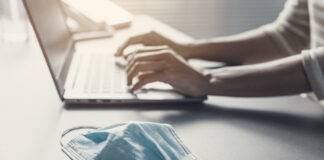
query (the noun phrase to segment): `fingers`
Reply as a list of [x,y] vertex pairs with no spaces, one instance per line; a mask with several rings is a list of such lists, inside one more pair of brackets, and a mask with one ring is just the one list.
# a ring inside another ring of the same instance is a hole
[[115,56],[122,56],[124,51],[129,45],[136,44],[140,44],[143,39],[144,36],[145,38],[146,34],[142,34],[144,35],[140,35],[129,38],[127,41],[120,46],[115,54]]
[[156,73],[152,72],[154,73],[149,73],[143,74],[139,76],[138,77],[138,82],[131,88],[131,92],[133,92],[141,88],[145,85],[151,83],[159,81],[164,82],[163,75],[163,73],[162,72]]
[[164,62],[162,61],[158,62],[141,62],[137,63],[130,69],[129,70],[127,74],[127,84],[130,85],[132,84],[132,80],[135,79],[133,78],[141,74],[149,72],[162,72],[165,67],[166,66]]
[[134,36],[130,38],[118,48],[116,54],[115,52],[115,56],[122,56],[125,49],[130,45],[137,44],[141,44],[146,45],[147,43],[148,42],[152,40],[149,40],[153,38],[149,38],[155,34],[155,32],[153,32],[153,31],[148,33],[135,36]]
[[136,62],[147,61],[165,61],[165,62],[169,61],[169,57],[170,58],[168,50],[160,50],[162,51],[152,52],[148,52],[140,54],[135,55],[129,62],[128,66],[127,67],[127,72],[134,66]]
[[125,59],[129,59],[136,54],[139,54],[149,52],[154,52],[162,50],[168,49],[170,48],[166,45],[163,45],[159,46],[143,46],[139,47],[131,52],[127,53],[129,54],[125,53],[124,54]]
[[132,85],[133,79],[137,76],[138,80],[133,86],[131,90],[132,91],[138,90],[138,89],[147,84],[150,83],[158,81],[162,81],[162,82],[168,78],[160,75],[167,73],[166,72],[168,64],[169,63],[171,63],[172,55],[173,51],[171,50],[166,46],[162,46],[154,48],[152,47],[141,50],[144,52],[139,52],[130,57],[129,63],[126,69],[128,77],[127,81],[128,85]]

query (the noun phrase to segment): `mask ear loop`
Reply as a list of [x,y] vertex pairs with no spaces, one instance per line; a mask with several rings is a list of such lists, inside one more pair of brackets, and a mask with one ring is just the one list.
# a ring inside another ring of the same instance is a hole
[[63,147],[63,143],[62,140],[66,135],[74,131],[84,129],[88,129],[95,130],[99,129],[99,127],[91,126],[76,126],[78,127],[74,127],[66,130],[61,134],[60,144],[62,148]]

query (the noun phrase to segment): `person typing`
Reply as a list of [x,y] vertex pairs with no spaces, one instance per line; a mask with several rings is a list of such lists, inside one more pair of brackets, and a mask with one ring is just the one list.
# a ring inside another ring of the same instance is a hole
[[[324,5],[321,1],[293,0],[288,0],[284,9],[277,20],[271,24],[266,25],[251,31],[232,36],[205,40],[199,40],[187,44],[179,43],[172,39],[162,35],[154,31],[144,34],[132,37],[120,47],[116,54],[117,58],[123,56],[128,60],[127,68],[128,82],[132,91],[136,91],[145,85],[152,82],[159,81],[167,83],[174,87],[174,89],[184,94],[192,96],[212,95],[249,97],[254,96],[275,96],[295,94],[313,91],[319,100],[324,98],[323,64],[324,60],[324,50],[323,46],[324,40],[324,17],[322,16],[324,12]],[[204,74],[189,66],[187,60],[192,58],[224,62],[229,66],[214,70],[214,71],[208,74]],[[143,47],[134,52],[132,56],[124,55],[124,50],[132,44],[143,44]],[[139,81],[132,81],[136,78]]]

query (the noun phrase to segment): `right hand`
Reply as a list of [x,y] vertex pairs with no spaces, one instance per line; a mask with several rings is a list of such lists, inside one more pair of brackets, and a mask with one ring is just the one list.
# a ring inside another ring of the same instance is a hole
[[[141,88],[147,84],[155,82],[162,82],[166,83],[170,85],[177,91],[183,94],[196,97],[204,96],[208,93],[209,85],[210,75],[205,75],[198,71],[188,64],[186,60],[173,50],[165,47],[164,49],[156,50],[157,51],[139,52],[135,53],[134,56],[129,56],[129,62],[126,69],[128,77],[127,78],[129,87],[131,85],[131,93]],[[137,81],[133,83],[133,79],[137,79]]]
[[[153,46],[153,48],[155,48],[154,46],[158,47],[156,48],[161,48],[157,46],[166,46],[171,48],[174,50],[183,57],[186,58],[184,55],[187,51],[187,48],[183,45],[177,44],[175,41],[168,38],[154,31],[151,31],[151,32],[131,37],[123,44],[120,47],[117,51],[115,55],[117,57],[125,56],[124,55],[124,51],[128,46],[138,44],[142,44],[145,46]],[[157,50],[156,49],[152,49],[155,50]]]

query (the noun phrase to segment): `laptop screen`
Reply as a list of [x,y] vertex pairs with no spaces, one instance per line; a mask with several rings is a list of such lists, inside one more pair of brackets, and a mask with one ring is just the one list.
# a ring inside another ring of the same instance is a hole
[[62,93],[67,70],[66,67],[69,60],[71,56],[71,50],[73,47],[73,43],[72,36],[66,24],[66,20],[65,16],[61,7],[60,0],[24,0],[24,3],[35,32],[49,67],[52,75],[59,90],[61,94]]

